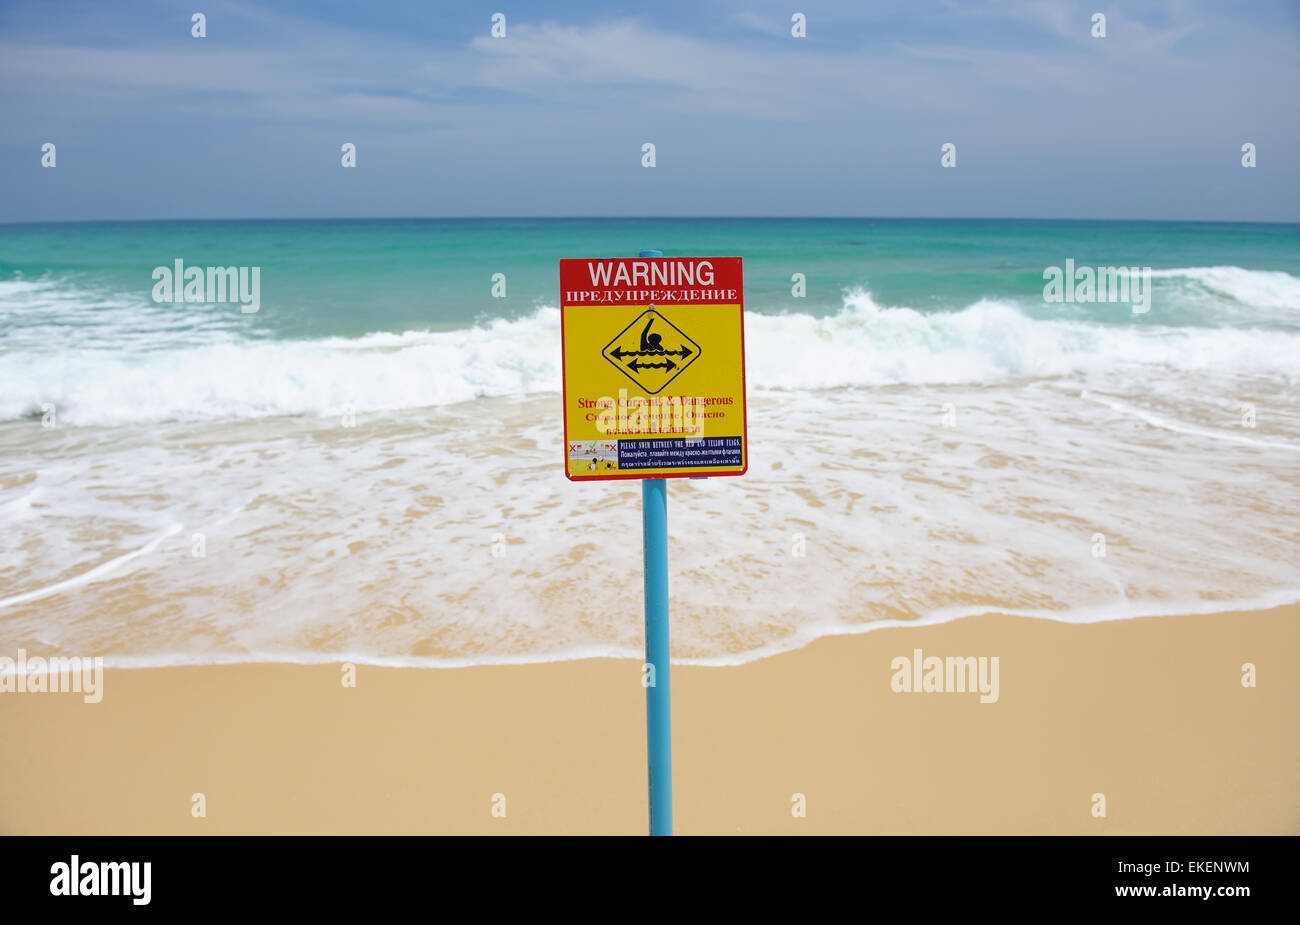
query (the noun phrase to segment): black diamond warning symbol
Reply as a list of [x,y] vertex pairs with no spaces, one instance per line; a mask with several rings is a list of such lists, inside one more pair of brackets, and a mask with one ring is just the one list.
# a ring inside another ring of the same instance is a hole
[[602,355],[649,394],[657,394],[700,356],[701,347],[652,307],[630,324],[603,349]]

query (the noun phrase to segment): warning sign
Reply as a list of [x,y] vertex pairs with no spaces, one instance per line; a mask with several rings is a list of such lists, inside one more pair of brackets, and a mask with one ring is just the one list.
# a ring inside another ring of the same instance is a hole
[[571,480],[739,475],[747,470],[743,332],[743,280],[741,257],[699,258],[654,257],[619,259],[572,259],[560,260],[566,474]]

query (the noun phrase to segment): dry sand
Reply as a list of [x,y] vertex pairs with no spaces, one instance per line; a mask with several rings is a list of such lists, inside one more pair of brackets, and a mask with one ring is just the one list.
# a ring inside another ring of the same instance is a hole
[[[1299,605],[1269,611],[1072,625],[997,615],[820,640],[807,648],[735,668],[673,668],[676,832],[680,833],[1300,833],[1300,675],[1295,668],[1300,619]],[[0,833],[644,833],[646,826],[644,699],[637,662],[598,660],[521,666],[426,670],[358,667],[356,688],[342,687],[340,666],[248,665],[107,671],[103,702],[86,705],[78,694],[0,693]],[[983,704],[976,693],[893,693],[890,660],[920,647],[927,656],[999,656],[999,700]],[[1258,687],[1242,687],[1244,662],[1257,665]],[[206,819],[191,816],[192,795],[206,796]],[[1105,793],[1107,816],[1094,819],[1092,794]],[[795,793],[806,796],[807,818],[791,816]],[[505,818],[492,817],[494,793],[505,795]]]

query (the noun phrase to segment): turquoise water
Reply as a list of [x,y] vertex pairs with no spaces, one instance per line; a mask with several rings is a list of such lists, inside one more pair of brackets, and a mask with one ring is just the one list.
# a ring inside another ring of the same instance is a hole
[[[727,665],[802,645],[822,635],[996,610],[1072,622],[1260,607],[1300,600],[1300,225],[878,220],[673,220],[218,222],[0,226],[0,649],[104,654],[118,664],[272,660],[448,665],[637,654],[641,644],[639,498],[635,484],[574,485],[563,478],[558,259],[660,249],[670,255],[743,256],[749,471],[743,478],[681,481],[670,488],[674,658]],[[153,269],[185,265],[260,267],[260,306],[153,302]],[[1121,302],[1045,302],[1044,269],[1074,265],[1151,267],[1149,312]],[[496,273],[506,275],[507,298],[491,296]],[[794,273],[806,276],[806,298],[791,295]]]
[[[188,265],[261,266],[263,310],[239,322],[248,335],[289,339],[455,328],[493,317],[518,318],[557,301],[557,262],[561,257],[631,255],[646,247],[660,248],[668,255],[742,255],[745,260],[747,310],[770,313],[801,312],[822,316],[841,311],[845,290],[867,289],[878,304],[928,311],[956,311],[983,299],[1010,299],[1040,317],[1077,315],[1075,307],[1042,304],[1043,270],[1072,256],[1078,265],[1150,266],[1156,269],[1225,266],[1300,274],[1300,226],[1245,224],[874,219],[597,219],[521,220],[392,220],[228,222],[150,222],[0,226],[0,280],[51,278],[93,292],[149,299],[152,269],[183,258]],[[1145,323],[1186,324],[1204,320],[1171,301],[1157,301]],[[1109,306],[1090,314],[1091,321],[1132,323],[1126,308]],[[507,298],[492,298],[492,275],[506,275]],[[791,275],[806,275],[806,298],[791,296]],[[1271,316],[1260,323],[1288,323]]]

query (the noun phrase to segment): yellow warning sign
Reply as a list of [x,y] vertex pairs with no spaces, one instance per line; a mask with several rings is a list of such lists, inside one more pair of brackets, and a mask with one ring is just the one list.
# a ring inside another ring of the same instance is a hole
[[740,258],[654,258],[560,261],[566,475],[573,480],[739,475],[747,470],[743,332],[743,278]]

